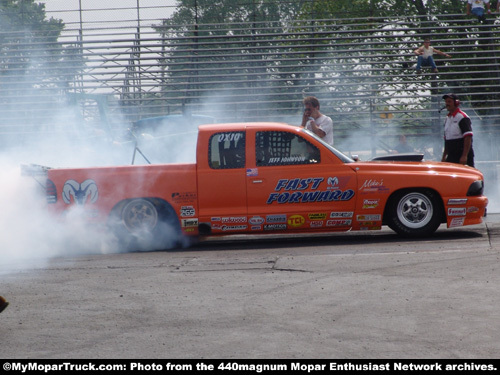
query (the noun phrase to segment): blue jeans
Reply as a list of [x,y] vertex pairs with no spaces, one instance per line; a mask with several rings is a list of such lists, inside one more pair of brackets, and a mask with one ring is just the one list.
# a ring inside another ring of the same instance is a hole
[[480,7],[476,7],[471,9],[471,13],[475,15],[480,18],[484,16],[484,8]]
[[430,66],[434,69],[437,69],[437,67],[434,61],[432,56],[427,57],[429,58],[425,58],[422,56],[418,56],[416,70],[421,70],[421,66]]
[[484,13],[484,8],[478,7],[476,7],[471,9],[471,13],[477,16],[479,21],[484,22],[486,19],[486,17]]

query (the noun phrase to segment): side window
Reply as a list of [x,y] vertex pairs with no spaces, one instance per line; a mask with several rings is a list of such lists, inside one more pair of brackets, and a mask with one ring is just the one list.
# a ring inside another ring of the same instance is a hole
[[209,163],[211,168],[216,169],[245,168],[245,132],[225,132],[212,135],[209,142]]
[[265,131],[256,133],[256,166],[263,166],[286,165],[314,164],[320,162],[320,152],[318,148],[303,138],[296,134],[288,132],[270,131]]

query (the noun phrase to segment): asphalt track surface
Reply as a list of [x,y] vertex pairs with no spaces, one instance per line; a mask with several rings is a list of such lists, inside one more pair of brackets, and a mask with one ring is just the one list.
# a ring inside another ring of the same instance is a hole
[[171,251],[62,257],[52,259],[42,268],[26,269],[1,275],[1,291],[11,304],[0,316],[0,359],[115,358],[210,359],[263,358],[349,358],[436,358],[498,358],[500,351],[500,215],[490,215],[482,225],[451,229],[440,228],[432,238],[403,240],[389,230],[303,237],[261,239],[238,237],[223,241],[207,241],[182,251]]

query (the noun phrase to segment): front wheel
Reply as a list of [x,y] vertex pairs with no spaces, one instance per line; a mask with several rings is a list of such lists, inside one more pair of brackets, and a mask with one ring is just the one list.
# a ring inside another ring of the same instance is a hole
[[389,227],[399,234],[405,236],[411,237],[420,236],[427,236],[435,232],[441,223],[442,215],[442,207],[439,196],[435,192],[428,190],[423,191],[402,191],[397,193],[390,199],[386,213],[386,221]]

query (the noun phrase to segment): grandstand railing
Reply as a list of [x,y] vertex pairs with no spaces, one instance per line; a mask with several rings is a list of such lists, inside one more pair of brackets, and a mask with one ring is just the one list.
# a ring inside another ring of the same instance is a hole
[[[334,120],[336,145],[345,151],[390,152],[400,134],[405,134],[414,148],[425,151],[428,158],[439,159],[445,111],[441,111],[443,93],[454,92],[460,96],[462,108],[472,117],[475,137],[485,140],[477,153],[479,158],[498,161],[496,142],[500,135],[500,20],[492,16],[483,24],[460,13],[433,17],[395,17],[391,18],[325,19],[279,22],[250,22],[246,24],[211,24],[181,25],[171,28],[162,27],[162,18],[122,21],[120,25],[75,22],[67,25],[57,42],[47,43],[31,34],[28,42],[19,44],[21,34],[0,34],[0,139],[100,128],[114,132],[144,118],[178,114],[212,116],[220,122],[260,121],[278,121],[300,124],[303,96],[314,95],[320,99],[322,112]],[[421,75],[415,72],[416,57],[413,51],[421,45],[424,37],[430,37],[434,47],[450,54],[450,59],[434,54],[440,72],[436,74],[424,67]],[[181,37],[176,29],[189,30]]]

